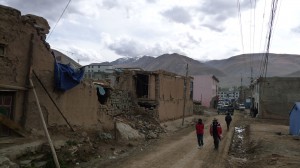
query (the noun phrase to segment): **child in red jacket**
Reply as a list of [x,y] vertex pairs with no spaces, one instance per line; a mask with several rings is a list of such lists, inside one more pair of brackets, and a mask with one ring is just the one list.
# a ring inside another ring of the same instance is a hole
[[198,122],[195,127],[196,127],[196,131],[198,143],[198,148],[200,148],[204,145],[203,140],[204,128],[204,124],[202,123],[202,119],[199,119]]

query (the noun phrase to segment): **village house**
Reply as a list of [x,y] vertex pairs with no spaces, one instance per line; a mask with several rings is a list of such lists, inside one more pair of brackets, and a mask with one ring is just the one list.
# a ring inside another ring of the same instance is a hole
[[193,81],[191,77],[187,77],[176,75],[176,74],[160,70],[158,71],[150,71],[136,70],[120,69],[119,73],[116,77],[116,84],[115,88],[121,90],[128,90],[132,95],[136,102],[139,106],[152,111],[153,115],[160,121],[164,121],[176,119],[183,117],[183,109],[186,117],[193,114],[193,101],[192,99],[193,91],[191,86]]
[[206,107],[213,107],[215,106],[217,102],[216,98],[218,93],[219,83],[219,81],[216,76],[212,75],[200,75],[196,76],[193,76],[194,80],[193,81],[193,100],[196,101],[201,102],[202,105]]
[[[32,89],[35,89],[40,102],[41,108],[48,126],[64,125],[75,126],[80,126],[84,128],[95,128],[99,126],[99,120],[104,126],[107,122],[109,127],[113,127],[110,123],[110,116],[98,115],[100,107],[97,96],[97,91],[92,83],[84,82],[80,83],[72,89],[65,91],[57,90],[54,84],[54,71],[55,59],[49,46],[45,41],[46,36],[50,28],[46,20],[40,17],[32,15],[28,15],[22,16],[18,10],[8,7],[0,6],[0,46],[1,50],[0,63],[0,95],[1,123],[11,123],[29,131],[35,130],[42,131],[42,123],[39,117],[37,104]],[[13,134],[8,127],[1,124],[1,136],[8,136]],[[32,79],[33,87],[31,85],[29,79]]]
[[[160,121],[164,121],[181,118],[183,115],[187,116],[192,114],[192,90],[190,87],[192,78],[187,78],[163,71],[151,72],[128,70],[115,70],[115,77],[113,81],[89,80],[80,81],[82,69],[73,69],[66,65],[60,64],[56,60],[48,43],[45,42],[46,36],[50,28],[46,20],[40,17],[32,15],[26,15],[22,16],[18,10],[8,7],[0,6],[0,113],[0,136],[12,136],[14,131],[24,135],[20,130],[23,129],[32,133],[42,134],[42,123],[38,114],[39,110],[33,89],[36,91],[40,106],[47,126],[67,126],[72,129],[77,126],[84,129],[107,130],[111,130],[115,129],[115,122],[114,118],[120,114],[138,112],[153,112],[153,116]],[[63,72],[58,68],[65,68],[69,71],[80,73],[76,78],[75,84],[70,87],[57,87],[63,85],[56,80],[64,81],[63,76],[67,76],[70,74],[59,74],[55,72]]]
[[300,100],[300,94],[299,90],[300,82],[300,78],[296,77],[272,77],[262,78],[262,77],[257,79],[251,84],[252,94],[252,110],[257,110],[257,114],[259,118],[274,119],[280,119],[289,120],[289,113],[292,108],[294,104]]

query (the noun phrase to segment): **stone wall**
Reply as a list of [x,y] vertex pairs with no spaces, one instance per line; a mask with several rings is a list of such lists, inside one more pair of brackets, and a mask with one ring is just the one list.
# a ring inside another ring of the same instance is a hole
[[114,116],[119,115],[123,113],[126,113],[131,112],[134,106],[132,98],[129,92],[128,91],[118,90],[112,90],[110,93],[110,95],[107,102],[103,105],[100,105],[100,111],[110,116]]

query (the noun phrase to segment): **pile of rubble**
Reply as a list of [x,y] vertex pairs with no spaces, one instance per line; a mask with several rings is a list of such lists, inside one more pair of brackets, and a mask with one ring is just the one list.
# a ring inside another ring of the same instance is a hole
[[[160,125],[159,121],[152,116],[154,115],[144,112],[123,114],[115,117],[116,125],[115,130],[107,131],[108,132],[91,130],[90,131],[77,128],[75,132],[70,131],[65,127],[51,127],[52,137],[64,135],[65,140],[63,145],[58,146],[54,143],[61,167],[66,167],[73,166],[87,162],[92,159],[114,159],[121,156],[138,147],[144,148],[151,139],[156,139],[160,137],[160,134],[165,133],[165,131]],[[11,162],[9,159],[4,157],[0,159],[3,165],[7,167],[50,167],[54,165],[49,144],[45,143],[38,147],[36,151],[28,151],[28,153],[18,157]]]

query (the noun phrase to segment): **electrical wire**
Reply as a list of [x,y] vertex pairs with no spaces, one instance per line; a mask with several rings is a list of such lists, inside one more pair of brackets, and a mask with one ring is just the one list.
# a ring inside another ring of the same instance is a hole
[[263,75],[265,79],[266,77],[268,67],[269,53],[269,52],[271,41],[272,34],[274,22],[277,8],[278,0],[273,0],[271,6],[271,10],[269,24],[269,30],[267,36],[267,40],[266,51],[264,59],[263,72],[261,75],[262,77]]
[[71,1],[72,0],[69,0],[63,11],[58,19],[55,24],[49,35],[47,36],[46,41],[50,39],[50,38],[58,23],[62,17],[69,5]]
[[237,0],[237,4],[238,12],[239,20],[240,28],[241,40],[242,50],[244,54],[244,45],[243,40],[244,42],[243,37],[242,22],[241,14],[240,7],[240,0]]

